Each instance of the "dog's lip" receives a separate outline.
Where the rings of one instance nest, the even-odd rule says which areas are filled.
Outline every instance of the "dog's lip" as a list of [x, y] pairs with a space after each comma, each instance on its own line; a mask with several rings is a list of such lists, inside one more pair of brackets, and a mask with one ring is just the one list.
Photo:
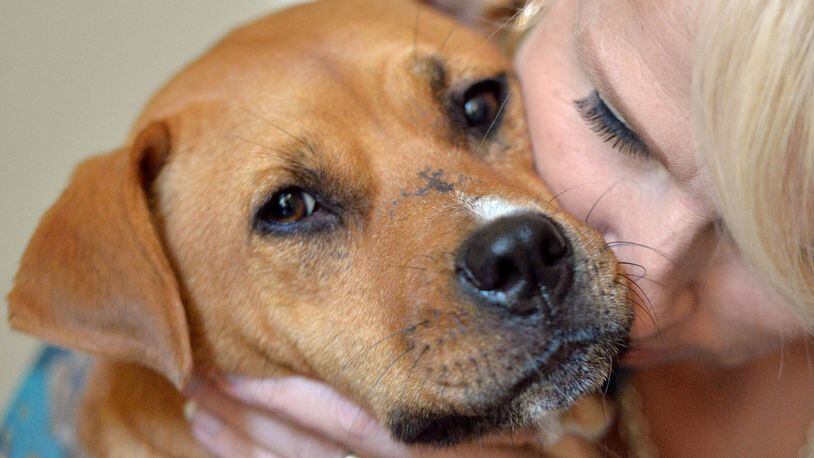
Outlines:
[[[517, 397], [534, 384], [544, 382], [546, 378], [556, 374], [557, 370], [567, 364], [587, 348], [594, 340], [577, 333], [576, 334], [564, 336], [556, 339], [552, 339], [551, 345], [540, 355], [533, 357], [528, 369], [526, 369], [526, 373], [510, 390], [513, 394], [512, 399]], [[552, 371], [546, 371], [552, 364], [557, 368]]]
[[[558, 375], [568, 371], [573, 365], [578, 363], [580, 356], [590, 351], [600, 342], [614, 340], [612, 334], [603, 333], [588, 329], [577, 331], [572, 331], [562, 335], [541, 355], [534, 359], [534, 363], [510, 390], [511, 394], [508, 398], [511, 402], [530, 389], [548, 384], [550, 379], [557, 379]], [[546, 371], [546, 369], [553, 366], [553, 369]]]
[[[411, 444], [431, 444], [437, 446], [449, 446], [471, 437], [502, 429], [510, 425], [515, 402], [525, 393], [547, 383], [547, 378], [556, 377], [558, 372], [574, 364], [585, 351], [595, 343], [596, 339], [589, 339], [579, 333], [562, 336], [534, 359], [534, 363], [528, 365], [523, 376], [496, 402], [482, 410], [468, 414], [449, 413], [436, 416], [430, 414], [418, 415], [419, 423], [406, 428], [402, 427], [405, 423], [390, 424], [391, 430], [398, 439]], [[545, 366], [553, 361], [557, 369], [546, 373]]]
[[[597, 332], [596, 330], [584, 330], [579, 332], [560, 333], [545, 350], [536, 356], [532, 356], [515, 383], [493, 402], [474, 411], [466, 413], [454, 412], [397, 412], [391, 418], [389, 426], [395, 438], [410, 444], [429, 444], [437, 446], [449, 446], [472, 437], [503, 430], [516, 422], [516, 410], [526, 393], [542, 389], [539, 393], [532, 394], [539, 397], [545, 392], [551, 391], [553, 397], [545, 402], [552, 409], [562, 408], [561, 402], [555, 394], [560, 391], [552, 383], [568, 383], [558, 379], [564, 374], [573, 373], [573, 366], [580, 363], [581, 357], [603, 341], [613, 340], [614, 333]], [[553, 370], [546, 369], [553, 366]]]

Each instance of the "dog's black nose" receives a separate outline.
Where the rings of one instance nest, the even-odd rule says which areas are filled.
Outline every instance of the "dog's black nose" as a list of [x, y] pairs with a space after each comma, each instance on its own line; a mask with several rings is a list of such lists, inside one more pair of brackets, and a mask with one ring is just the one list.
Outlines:
[[456, 270], [460, 281], [465, 288], [475, 292], [488, 303], [506, 308], [516, 315], [530, 315], [538, 311], [541, 301], [535, 298], [543, 297], [547, 303], [558, 299], [570, 286], [572, 274], [571, 249], [568, 240], [551, 220], [542, 214], [532, 213], [523, 213], [516, 215], [503, 217], [489, 223], [472, 234], [462, 246], [456, 260]]

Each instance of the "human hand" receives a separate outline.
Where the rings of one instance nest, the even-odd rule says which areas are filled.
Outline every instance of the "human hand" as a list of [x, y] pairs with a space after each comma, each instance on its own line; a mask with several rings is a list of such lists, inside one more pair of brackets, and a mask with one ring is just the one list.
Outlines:
[[194, 435], [210, 452], [219, 457], [289, 457], [300, 456], [343, 457], [354, 455], [365, 457], [426, 457], [469, 456], [498, 457], [539, 456], [540, 452], [534, 432], [530, 431], [462, 444], [453, 448], [435, 449], [424, 446], [411, 447], [395, 442], [385, 428], [360, 407], [343, 397], [326, 384], [302, 377], [292, 376], [264, 380], [237, 378], [213, 380], [196, 379], [185, 393], [190, 399], [186, 411]]

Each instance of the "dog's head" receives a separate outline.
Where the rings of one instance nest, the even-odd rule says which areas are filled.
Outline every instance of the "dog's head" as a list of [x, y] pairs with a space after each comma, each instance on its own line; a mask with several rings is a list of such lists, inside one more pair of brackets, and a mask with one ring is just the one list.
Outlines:
[[325, 379], [371, 409], [404, 441], [449, 444], [474, 434], [520, 425], [546, 410], [564, 407], [605, 380], [617, 347], [625, 338], [632, 318], [614, 258], [598, 234], [556, 207], [555, 200], [534, 175], [520, 94], [508, 61], [481, 38], [421, 5], [403, 1], [335, 0], [295, 8], [239, 29], [169, 83], [148, 105], [127, 148], [86, 161], [78, 169], [66, 191], [44, 217], [24, 257], [10, 299], [10, 319], [15, 326], [67, 346], [146, 364], [182, 387], [193, 369], [264, 377], [291, 371]]

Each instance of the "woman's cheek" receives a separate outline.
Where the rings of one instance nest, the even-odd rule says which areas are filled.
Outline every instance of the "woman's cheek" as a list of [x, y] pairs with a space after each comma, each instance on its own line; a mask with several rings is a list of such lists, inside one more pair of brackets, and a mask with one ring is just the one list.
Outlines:
[[559, 203], [572, 213], [577, 214], [583, 212], [578, 199], [573, 199], [583, 190], [577, 189], [565, 191], [570, 187], [588, 180], [590, 174], [587, 170], [584, 151], [586, 141], [584, 137], [585, 127], [580, 124], [573, 105], [573, 100], [579, 98], [575, 90], [569, 87], [568, 82], [571, 77], [563, 61], [557, 57], [556, 50], [544, 44], [536, 44], [545, 37], [531, 37], [518, 54], [516, 63], [522, 87], [537, 172], [554, 194], [562, 193], [558, 199]]

